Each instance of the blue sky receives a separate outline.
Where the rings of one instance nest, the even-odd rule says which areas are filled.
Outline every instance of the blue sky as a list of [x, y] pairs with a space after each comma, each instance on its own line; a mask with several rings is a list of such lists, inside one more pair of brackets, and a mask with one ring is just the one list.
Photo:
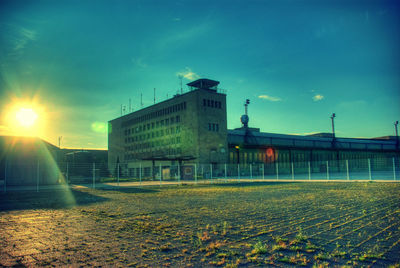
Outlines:
[[[251, 102], [249, 108], [250, 126], [260, 128], [265, 132], [293, 134], [304, 134], [331, 131], [330, 115], [335, 112], [337, 137], [374, 137], [394, 134], [393, 122], [400, 119], [400, 56], [400, 5], [395, 1], [176, 1], [9, 1], [0, 0], [0, 103], [3, 113], [12, 99], [33, 99], [47, 110], [46, 130], [42, 136], [51, 143], [58, 144], [58, 137], [62, 136], [62, 146], [78, 148], [107, 148], [107, 136], [102, 124], [120, 115], [120, 104], [128, 106], [130, 97], [134, 111], [140, 108], [140, 96], [142, 92], [144, 105], [152, 105], [154, 87], [157, 101], [164, 100], [176, 93], [180, 86], [179, 75], [183, 75], [183, 84], [200, 77], [221, 81], [220, 87], [227, 90], [228, 128], [240, 127], [239, 117], [244, 112], [243, 103], [248, 98]], [[12, 134], [12, 129], [0, 121], [0, 134]]]

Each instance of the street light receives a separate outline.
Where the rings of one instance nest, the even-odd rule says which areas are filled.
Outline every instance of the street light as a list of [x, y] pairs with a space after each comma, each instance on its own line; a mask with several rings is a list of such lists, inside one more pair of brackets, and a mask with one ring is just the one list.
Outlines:
[[332, 116], [330, 117], [332, 121], [332, 129], [333, 139], [335, 139], [335, 135], [334, 120], [335, 116], [336, 117], [335, 113], [332, 113]]
[[235, 146], [237, 157], [237, 164], [241, 163], [240, 162], [239, 157], [239, 148], [241, 148], [237, 145]]

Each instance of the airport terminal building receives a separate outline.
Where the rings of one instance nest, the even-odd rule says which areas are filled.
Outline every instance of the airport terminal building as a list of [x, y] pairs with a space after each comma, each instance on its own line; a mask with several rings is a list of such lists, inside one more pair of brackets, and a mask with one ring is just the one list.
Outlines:
[[[337, 138], [329, 133], [323, 133], [305, 136], [264, 133], [258, 129], [249, 127], [247, 114], [241, 117], [243, 127], [231, 130], [227, 130], [226, 93], [218, 88], [219, 82], [207, 79], [200, 79], [187, 84], [190, 90], [183, 94], [178, 94], [167, 100], [117, 118], [109, 121], [108, 150], [108, 163], [110, 172], [114, 174], [117, 166], [128, 176], [136, 176], [139, 166], [149, 168], [161, 165], [209, 164], [217, 166], [225, 163], [242, 165], [280, 163], [280, 167], [290, 169], [290, 163], [295, 163], [299, 166], [309, 162], [313, 163], [312, 169], [321, 169], [320, 163], [327, 161], [339, 161], [347, 159], [373, 159], [372, 165], [378, 165], [383, 162], [399, 156], [399, 146], [398, 137], [392, 136], [371, 139]], [[342, 164], [331, 167], [340, 170]]]

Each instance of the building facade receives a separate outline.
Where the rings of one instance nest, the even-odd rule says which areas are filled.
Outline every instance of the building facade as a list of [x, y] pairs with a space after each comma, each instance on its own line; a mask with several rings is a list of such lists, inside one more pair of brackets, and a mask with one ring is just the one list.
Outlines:
[[108, 157], [109, 170], [113, 173], [120, 168], [130, 175], [137, 175], [137, 170], [141, 164], [147, 162], [148, 165], [164, 164], [168, 165], [185, 162], [196, 163], [204, 162], [211, 163], [223, 163], [227, 161], [227, 140], [226, 95], [218, 89], [219, 82], [207, 79], [200, 79], [188, 84], [190, 91], [183, 94], [176, 95], [172, 98], [137, 111], [109, 121], [109, 127], [108, 144], [109, 148]]

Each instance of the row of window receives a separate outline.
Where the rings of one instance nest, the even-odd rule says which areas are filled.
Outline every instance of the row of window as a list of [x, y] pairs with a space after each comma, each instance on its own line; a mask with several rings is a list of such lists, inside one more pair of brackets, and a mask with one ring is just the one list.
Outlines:
[[179, 115], [174, 117], [168, 118], [158, 121], [145, 124], [131, 128], [125, 129], [124, 133], [126, 137], [127, 136], [132, 134], [139, 133], [145, 131], [152, 130], [150, 129], [158, 128], [171, 125], [176, 123], [180, 123], [181, 121], [181, 119]]
[[[179, 147], [175, 148], [169, 148], [165, 150], [162, 151], [162, 154], [170, 156], [171, 155], [178, 155], [182, 154], [182, 149]], [[125, 161], [127, 160], [140, 159], [141, 156], [142, 158], [142, 155], [138, 153], [133, 153], [129, 154], [125, 154], [124, 157]], [[150, 169], [149, 167], [145, 167], [143, 171], [144, 173], [143, 172], [142, 176], [150, 176]], [[137, 168], [139, 175], [139, 168]]]
[[175, 127], [168, 128], [153, 132], [148, 132], [150, 133], [135, 136], [131, 137], [126, 137], [125, 139], [125, 143], [129, 143], [148, 140], [155, 138], [171, 135], [175, 134], [179, 134], [181, 131], [181, 126], [177, 126], [174, 128]]
[[219, 101], [216, 101], [208, 99], [203, 99], [203, 106], [208, 107], [216, 108], [221, 109], [221, 104], [223, 104]]
[[186, 110], [186, 102], [181, 103], [152, 112], [145, 115], [140, 116], [124, 122], [122, 123], [122, 127], [126, 127], [132, 125], [140, 123], [159, 117], [171, 114], [172, 113], [177, 112], [182, 110]]
[[215, 132], [219, 132], [219, 124], [215, 123], [208, 123], [208, 130], [211, 131]]
[[174, 137], [161, 139], [156, 140], [142, 143], [139, 143], [128, 146], [125, 147], [125, 151], [135, 151], [147, 149], [151, 148], [167, 146], [171, 145], [180, 144], [181, 142], [181, 138], [179, 135], [178, 137]]

